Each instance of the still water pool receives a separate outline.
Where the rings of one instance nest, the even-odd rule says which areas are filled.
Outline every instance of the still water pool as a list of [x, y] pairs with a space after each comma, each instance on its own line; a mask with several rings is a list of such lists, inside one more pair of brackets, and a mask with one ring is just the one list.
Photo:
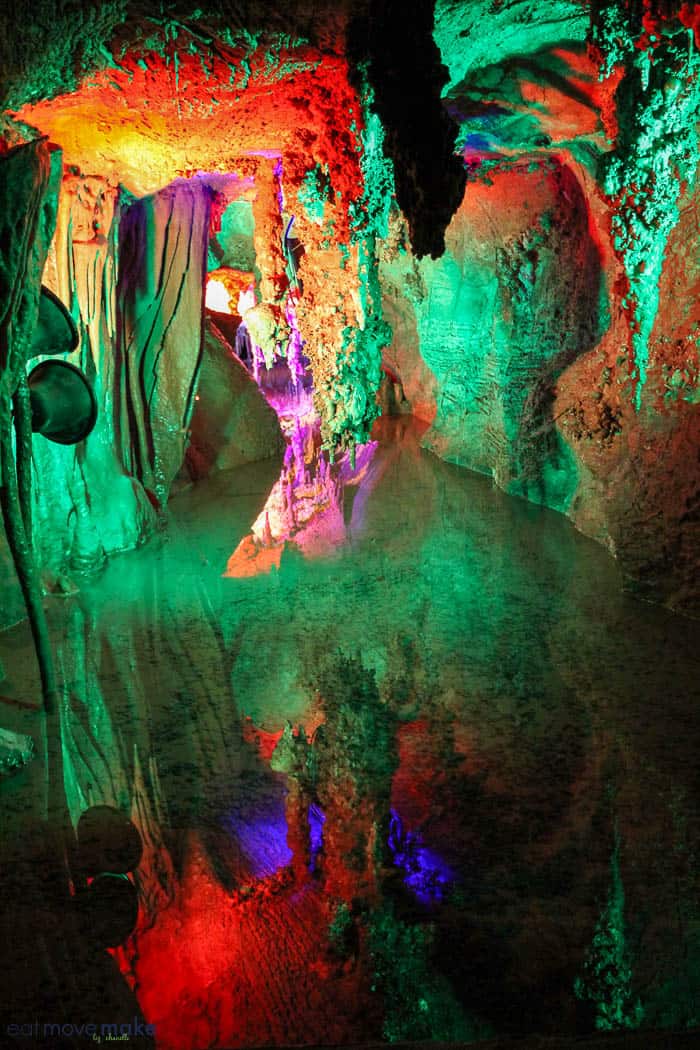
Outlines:
[[[61, 714], [65, 790], [73, 822], [89, 807], [105, 803], [129, 812], [145, 843], [136, 876], [140, 908], [135, 933], [113, 953], [122, 975], [80, 961], [85, 927], [67, 937], [72, 992], [57, 984], [60, 878], [50, 893], [35, 873], [50, 851], [51, 828], [40, 831], [41, 759], [4, 784], [6, 934], [21, 946], [7, 975], [9, 1020], [24, 1010], [67, 1009], [65, 1002], [115, 1002], [114, 1011], [132, 1008], [154, 1026], [159, 1047], [184, 1048], [413, 1040], [469, 1041], [506, 1033], [581, 1033], [597, 1029], [700, 1026], [700, 775], [700, 653], [698, 624], [626, 597], [614, 561], [556, 514], [504, 496], [486, 480], [438, 460], [419, 448], [420, 433], [405, 420], [392, 429], [284, 544], [267, 523], [268, 549], [262, 558], [250, 537], [279, 471], [279, 463], [248, 466], [191, 487], [171, 500], [168, 528], [146, 548], [114, 560], [101, 577], [49, 611], [65, 699]], [[0, 655], [17, 695], [37, 689], [26, 626], [0, 634]], [[8, 707], [6, 725], [42, 738], [38, 714]]]

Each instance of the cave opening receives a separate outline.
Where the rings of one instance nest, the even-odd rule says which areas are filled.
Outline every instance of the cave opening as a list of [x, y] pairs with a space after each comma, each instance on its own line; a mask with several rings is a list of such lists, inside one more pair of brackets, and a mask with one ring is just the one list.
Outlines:
[[399, 1043], [561, 1045], [693, 1045], [700, 1031], [698, 616], [700, 612], [700, 257], [697, 252], [700, 95], [700, 24], [690, 3], [433, 1], [187, 5], [134, 0], [78, 6], [39, 0], [31, 33], [20, 39], [5, 11], [0, 29], [0, 557], [0, 918], [7, 946], [0, 1042], [87, 1041], [121, 1035], [164, 1050]]

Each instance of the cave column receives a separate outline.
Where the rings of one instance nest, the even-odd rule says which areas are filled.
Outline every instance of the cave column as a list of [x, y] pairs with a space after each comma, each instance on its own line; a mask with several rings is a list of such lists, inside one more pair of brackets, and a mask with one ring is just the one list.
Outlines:
[[[47, 728], [49, 747], [49, 783], [60, 783], [60, 747], [55, 725], [57, 693], [53, 660], [32, 549], [32, 443], [31, 412], [25, 367], [37, 321], [41, 277], [56, 218], [56, 200], [62, 162], [61, 152], [51, 149], [44, 139], [23, 144], [11, 150], [0, 159], [0, 190], [6, 205], [0, 242], [0, 502], [4, 527], [27, 609], [40, 669], [44, 704], [52, 723]], [[59, 815], [63, 816], [60, 796], [57, 800]]]
[[[77, 324], [81, 342], [73, 357], [92, 383], [98, 405], [97, 425], [87, 440], [76, 446], [62, 447], [38, 437], [34, 443], [37, 467], [36, 506], [36, 539], [48, 586], [67, 569], [89, 572], [100, 568], [107, 554], [136, 547], [152, 529], [152, 510], [139, 484], [126, 475], [115, 450], [114, 391], [116, 234], [118, 229], [120, 203], [119, 190], [100, 177], [71, 173], [64, 176], [58, 206], [56, 230], [42, 280], [66, 304]], [[62, 589], [67, 584], [55, 581]]]
[[279, 304], [285, 294], [288, 284], [283, 246], [285, 231], [282, 210], [283, 204], [279, 165], [273, 168], [261, 164], [255, 176], [256, 193], [253, 202], [254, 228], [254, 241], [256, 264], [260, 272], [260, 290], [262, 301], [269, 304]]
[[373, 414], [369, 405], [374, 392], [364, 380], [362, 354], [356, 353], [367, 322], [362, 302], [362, 265], [358, 246], [351, 243], [346, 202], [336, 197], [330, 183], [321, 200], [309, 201], [308, 178], [300, 180], [296, 165], [293, 170], [296, 177], [285, 182], [285, 190], [289, 198], [288, 209], [295, 216], [294, 233], [305, 248], [298, 274], [303, 289], [297, 308], [297, 320], [304, 343], [304, 353], [309, 358], [314, 379], [314, 395], [316, 408], [320, 416], [325, 447], [333, 448], [342, 434], [348, 439], [366, 440], [361, 423]]
[[117, 378], [119, 394], [119, 427], [124, 467], [142, 482], [154, 504], [164, 507], [171, 485], [184, 460], [203, 346], [204, 293], [212, 193], [200, 180], [179, 180], [155, 195], [138, 200], [123, 211], [120, 225], [117, 300]]

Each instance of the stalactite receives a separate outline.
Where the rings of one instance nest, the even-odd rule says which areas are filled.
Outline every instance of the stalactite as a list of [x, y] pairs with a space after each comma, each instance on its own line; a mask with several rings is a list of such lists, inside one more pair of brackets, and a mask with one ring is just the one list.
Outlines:
[[279, 304], [287, 289], [288, 281], [285, 270], [285, 260], [282, 249], [284, 232], [282, 208], [281, 167], [272, 168], [261, 164], [256, 175], [256, 194], [253, 203], [253, 213], [255, 221], [254, 237], [256, 264], [261, 273], [260, 288], [263, 301], [272, 304]]

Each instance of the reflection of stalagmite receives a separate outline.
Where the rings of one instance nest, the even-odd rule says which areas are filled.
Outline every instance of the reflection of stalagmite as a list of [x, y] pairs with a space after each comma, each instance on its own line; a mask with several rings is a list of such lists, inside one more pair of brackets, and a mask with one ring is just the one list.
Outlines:
[[350, 903], [359, 898], [373, 905], [380, 897], [380, 873], [386, 859], [392, 777], [398, 764], [394, 716], [380, 699], [374, 673], [364, 668], [359, 659], [349, 659], [339, 655], [319, 674], [318, 686], [322, 696], [326, 720], [316, 735], [317, 776], [316, 793], [325, 815], [322, 872], [326, 894]]
[[270, 764], [274, 772], [283, 773], [287, 776], [287, 792], [285, 802], [285, 813], [287, 824], [287, 844], [292, 854], [292, 867], [297, 881], [301, 883], [308, 877], [311, 855], [309, 820], [309, 811], [313, 800], [311, 771], [309, 765], [310, 749], [304, 729], [300, 726], [295, 734], [288, 722], [272, 756]]
[[616, 822], [613, 849], [610, 864], [610, 885], [606, 903], [597, 922], [595, 933], [584, 962], [582, 975], [576, 979], [574, 986], [575, 993], [579, 999], [588, 1000], [595, 1009], [595, 1026], [601, 1030], [630, 1029], [639, 1027], [645, 1014], [640, 1002], [632, 997], [632, 962], [625, 932], [625, 895], [620, 863], [620, 836]]

